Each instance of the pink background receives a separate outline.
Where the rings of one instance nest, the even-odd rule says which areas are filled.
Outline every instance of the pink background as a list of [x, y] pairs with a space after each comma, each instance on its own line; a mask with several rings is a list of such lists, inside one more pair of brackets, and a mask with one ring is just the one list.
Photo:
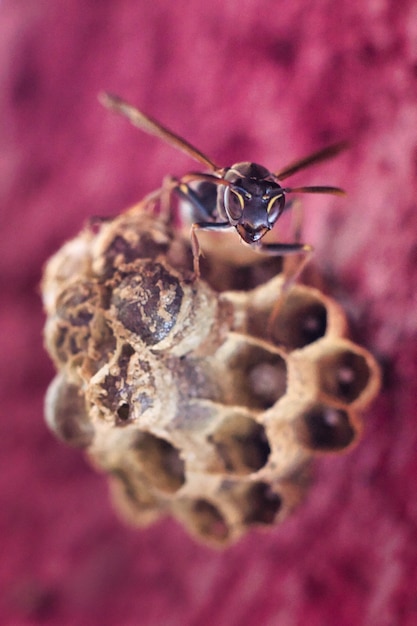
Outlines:
[[[0, 623], [9, 625], [242, 626], [353, 626], [410, 626], [417, 623], [417, 333], [417, 3], [405, 0], [226, 0], [145, 0], [48, 2], [40, 0], [1, 0], [0, 5], [0, 342], [0, 430]], [[79, 451], [66, 448], [47, 431], [43, 421], [43, 397], [54, 370], [42, 346], [43, 317], [38, 288], [43, 262], [92, 215], [114, 215], [159, 185], [164, 174], [180, 174], [197, 166], [159, 141], [142, 134], [99, 106], [96, 93], [104, 88], [120, 94], [183, 135], [219, 163], [255, 160], [274, 170], [328, 142], [347, 138], [353, 143], [350, 152], [291, 179], [291, 183], [342, 185], [350, 192], [346, 201], [327, 197], [305, 198], [305, 240], [317, 247], [316, 263], [353, 320], [354, 336], [382, 361], [387, 376], [384, 391], [367, 414], [365, 433], [360, 445], [347, 456], [323, 458], [316, 465], [316, 482], [298, 514], [267, 534], [254, 532], [223, 553], [195, 544], [176, 523], [167, 519], [141, 532], [123, 526], [109, 504], [105, 479], [90, 468]]]

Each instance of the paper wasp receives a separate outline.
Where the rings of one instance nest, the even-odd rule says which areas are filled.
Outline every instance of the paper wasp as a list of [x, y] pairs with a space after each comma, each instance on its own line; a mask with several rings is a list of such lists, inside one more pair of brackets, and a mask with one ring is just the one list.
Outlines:
[[344, 191], [338, 187], [328, 186], [312, 186], [290, 187], [281, 186], [281, 182], [298, 171], [335, 156], [347, 146], [344, 142], [333, 144], [293, 163], [276, 172], [271, 172], [261, 165], [249, 162], [236, 163], [230, 167], [221, 167], [185, 140], [117, 96], [104, 93], [99, 98], [103, 105], [123, 115], [134, 125], [149, 134], [157, 137], [188, 155], [205, 166], [210, 173], [191, 172], [178, 179], [169, 177], [157, 194], [176, 192], [183, 199], [190, 203], [192, 210], [191, 242], [193, 254], [195, 275], [199, 276], [199, 257], [200, 251], [196, 231], [203, 229], [213, 231], [224, 231], [235, 228], [242, 241], [258, 252], [278, 256], [300, 253], [310, 254], [313, 247], [298, 242], [290, 243], [265, 243], [261, 240], [274, 226], [281, 215], [289, 206], [286, 202], [287, 193], [314, 193], [343, 195]]

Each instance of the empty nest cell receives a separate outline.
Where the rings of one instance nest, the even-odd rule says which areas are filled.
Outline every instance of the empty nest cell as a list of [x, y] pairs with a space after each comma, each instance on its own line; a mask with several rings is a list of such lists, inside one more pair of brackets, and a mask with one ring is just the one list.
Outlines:
[[169, 442], [148, 432], [139, 432], [131, 446], [136, 456], [139, 472], [144, 475], [149, 484], [157, 489], [167, 493], [174, 493], [179, 490], [186, 480], [184, 462], [181, 458], [180, 451]]
[[356, 431], [349, 414], [346, 410], [320, 404], [316, 404], [304, 412], [297, 422], [296, 426], [300, 442], [314, 452], [323, 452], [340, 451], [350, 446], [355, 439]]
[[191, 499], [182, 501], [177, 512], [179, 519], [182, 519], [189, 529], [191, 533], [202, 541], [212, 543], [219, 545], [226, 543], [230, 537], [230, 528], [221, 512], [215, 504], [202, 497], [202, 498]]
[[272, 342], [281, 345], [290, 350], [301, 348], [319, 339], [325, 335], [327, 329], [328, 319], [327, 309], [324, 302], [315, 294], [306, 292], [299, 289], [295, 288], [281, 304], [277, 306], [276, 310], [272, 311], [269, 323]]
[[371, 377], [371, 371], [365, 356], [355, 350], [350, 349], [336, 348], [319, 358], [317, 364], [319, 375], [319, 385], [324, 394], [337, 398], [342, 403], [350, 404], [358, 399], [367, 387]]
[[213, 434], [208, 437], [208, 441], [213, 444], [217, 453], [222, 460], [224, 464], [225, 471], [239, 475], [244, 475], [256, 472], [266, 465], [270, 452], [270, 447], [264, 427], [253, 419], [246, 416], [237, 414], [224, 419], [216, 429]]

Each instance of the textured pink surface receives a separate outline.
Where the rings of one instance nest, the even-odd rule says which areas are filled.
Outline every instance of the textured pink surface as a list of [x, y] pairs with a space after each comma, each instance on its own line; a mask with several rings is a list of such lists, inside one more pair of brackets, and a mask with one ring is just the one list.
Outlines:
[[[417, 623], [417, 409], [417, 209], [417, 4], [411, 1], [313, 0], [180, 1], [119, 1], [68, 0], [64, 3], [4, 0], [0, 4], [0, 123], [1, 307], [0, 538], [0, 620], [2, 624], [189, 626], [317, 626], [410, 626]], [[79, 452], [65, 448], [49, 434], [43, 422], [43, 394], [54, 372], [41, 344], [42, 314], [38, 288], [43, 262], [91, 215], [114, 215], [157, 186], [165, 173], [180, 174], [196, 165], [98, 106], [96, 95], [101, 88], [119, 93], [185, 136], [221, 164], [250, 158], [274, 169], [330, 141], [349, 138], [354, 146], [348, 153], [291, 181], [337, 184], [349, 189], [348, 199], [306, 198], [304, 238], [317, 248], [316, 263], [334, 286], [333, 291], [352, 316], [357, 339], [386, 363], [387, 388], [368, 413], [362, 444], [346, 457], [324, 459], [317, 464], [316, 482], [306, 503], [294, 517], [268, 534], [254, 533], [222, 554], [197, 545], [169, 519], [141, 532], [126, 528], [116, 517], [108, 501], [105, 480], [88, 467]]]

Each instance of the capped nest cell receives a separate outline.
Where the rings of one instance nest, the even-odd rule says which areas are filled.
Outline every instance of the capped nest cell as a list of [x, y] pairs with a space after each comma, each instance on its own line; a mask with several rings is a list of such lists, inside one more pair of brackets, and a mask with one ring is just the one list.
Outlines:
[[346, 320], [338, 305], [315, 289], [297, 285], [285, 292], [283, 275], [277, 272], [277, 261], [269, 259], [237, 269], [210, 254], [202, 263], [202, 279], [194, 280], [189, 239], [139, 206], [111, 221], [96, 222], [67, 244], [47, 263], [42, 286], [46, 312], [45, 343], [58, 371], [46, 395], [46, 422], [61, 441], [84, 449], [95, 467], [107, 473], [117, 509], [134, 524], [144, 525], [168, 513], [177, 518], [198, 538], [224, 546], [254, 526], [269, 527], [285, 517], [300, 500], [306, 488], [309, 462], [316, 455], [345, 451], [356, 442], [361, 430], [360, 414], [379, 388], [379, 369], [369, 353], [346, 338]]

